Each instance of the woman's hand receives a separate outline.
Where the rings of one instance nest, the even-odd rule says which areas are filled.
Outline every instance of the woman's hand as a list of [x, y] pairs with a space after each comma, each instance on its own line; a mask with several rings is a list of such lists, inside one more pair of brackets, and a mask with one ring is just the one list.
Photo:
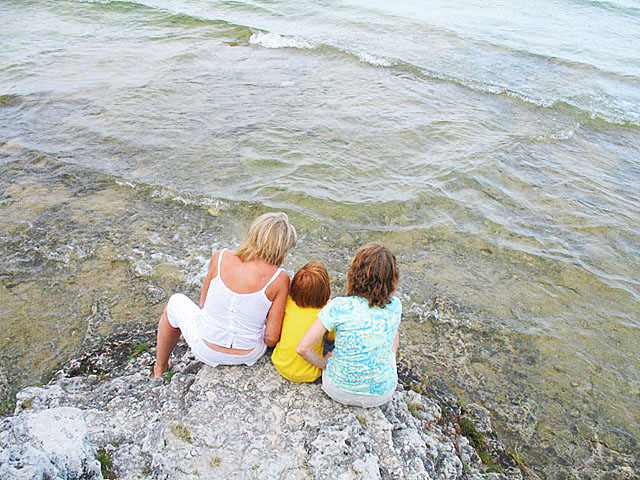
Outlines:
[[331, 356], [331, 352], [325, 357], [320, 356], [313, 350], [313, 346], [322, 338], [327, 331], [321, 321], [316, 319], [316, 320], [302, 338], [297, 345], [296, 352], [309, 363], [323, 370], [325, 369], [328, 358]]

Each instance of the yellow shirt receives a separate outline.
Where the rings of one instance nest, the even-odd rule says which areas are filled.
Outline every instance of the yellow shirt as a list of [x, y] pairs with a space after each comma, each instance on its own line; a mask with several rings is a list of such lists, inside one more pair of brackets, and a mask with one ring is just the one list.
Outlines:
[[[322, 373], [320, 369], [309, 363], [296, 353], [297, 344], [315, 321], [320, 308], [301, 308], [288, 296], [280, 339], [273, 352], [271, 358], [274, 365], [280, 374], [288, 380], [296, 382], [314, 382]], [[313, 350], [323, 357], [323, 338], [313, 346]]]

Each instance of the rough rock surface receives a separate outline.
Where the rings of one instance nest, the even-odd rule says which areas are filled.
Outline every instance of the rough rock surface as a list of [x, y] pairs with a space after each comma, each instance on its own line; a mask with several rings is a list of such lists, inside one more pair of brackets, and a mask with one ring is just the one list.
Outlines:
[[147, 376], [152, 354], [146, 352], [129, 360], [116, 376], [87, 375], [70, 377], [62, 372], [48, 386], [23, 389], [18, 395], [15, 415], [0, 421], [0, 478], [29, 478], [93, 479], [102, 477], [125, 479], [151, 478], [164, 479], [210, 478], [221, 479], [440, 479], [503, 480], [523, 477], [518, 469], [506, 467], [505, 473], [487, 473], [477, 454], [454, 422], [449, 421], [437, 401], [399, 385], [391, 403], [379, 408], [365, 409], [340, 405], [328, 398], [317, 384], [294, 384], [280, 377], [266, 356], [252, 367], [211, 367], [201, 365], [187, 354], [174, 365], [169, 379], [149, 380]]

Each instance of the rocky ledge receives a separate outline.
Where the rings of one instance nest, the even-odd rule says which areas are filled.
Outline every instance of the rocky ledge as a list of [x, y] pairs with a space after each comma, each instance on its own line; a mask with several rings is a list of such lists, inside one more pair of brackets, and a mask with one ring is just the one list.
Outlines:
[[[15, 414], [0, 421], [0, 478], [45, 479], [155, 478], [160, 479], [206, 478], [211, 479], [439, 479], [500, 480], [524, 478], [521, 469], [492, 432], [488, 412], [477, 405], [461, 407], [455, 396], [434, 381], [422, 383], [405, 371], [391, 404], [371, 409], [343, 406], [329, 399], [318, 384], [294, 384], [280, 377], [267, 356], [252, 367], [207, 367], [195, 361], [188, 352], [180, 354], [171, 371], [163, 380], [150, 380], [147, 375], [153, 358], [147, 341], [137, 345], [121, 340], [73, 361], [46, 386], [26, 388], [18, 393]], [[128, 347], [130, 355], [121, 355]]]

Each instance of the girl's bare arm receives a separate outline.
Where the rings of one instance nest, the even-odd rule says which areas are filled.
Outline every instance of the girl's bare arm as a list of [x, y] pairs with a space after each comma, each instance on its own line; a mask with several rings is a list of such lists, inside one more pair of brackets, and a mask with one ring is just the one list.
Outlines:
[[322, 370], [326, 369], [326, 364], [328, 357], [323, 357], [319, 355], [313, 350], [313, 346], [322, 338], [327, 331], [320, 320], [316, 319], [316, 320], [298, 343], [296, 350], [297, 353], [308, 362], [316, 366]]

